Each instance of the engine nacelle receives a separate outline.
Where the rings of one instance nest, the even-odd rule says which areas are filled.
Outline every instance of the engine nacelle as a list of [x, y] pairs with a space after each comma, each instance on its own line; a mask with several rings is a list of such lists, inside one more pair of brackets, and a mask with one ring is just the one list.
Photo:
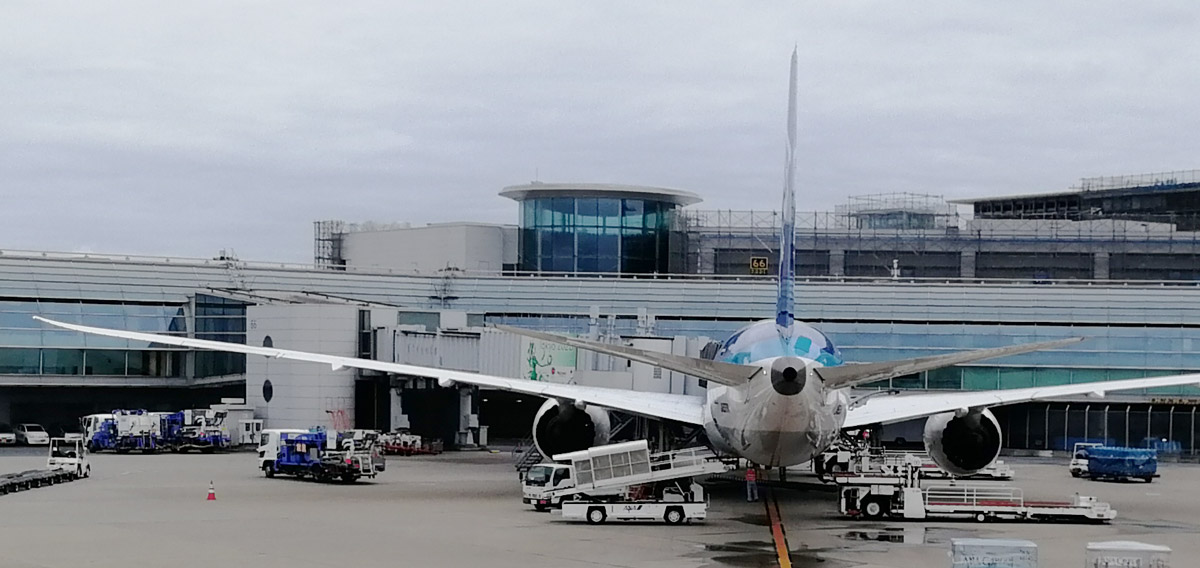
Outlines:
[[547, 399], [535, 416], [532, 431], [535, 444], [540, 452], [548, 459], [555, 455], [581, 450], [608, 443], [611, 432], [611, 424], [608, 410], [586, 405], [581, 409], [573, 404], [562, 404], [556, 399]]
[[965, 412], [965, 414], [951, 412], [935, 415], [928, 418], [925, 425], [923, 439], [926, 450], [939, 467], [953, 475], [969, 475], [975, 473], [989, 465], [998, 457], [1002, 441], [1002, 434], [997, 420], [989, 410]]

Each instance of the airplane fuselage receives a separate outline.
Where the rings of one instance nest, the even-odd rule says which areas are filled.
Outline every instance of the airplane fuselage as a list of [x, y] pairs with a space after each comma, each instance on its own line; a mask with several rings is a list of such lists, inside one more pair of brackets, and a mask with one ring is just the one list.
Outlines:
[[849, 401], [846, 391], [826, 389], [812, 368], [842, 364], [841, 354], [828, 338], [810, 326], [796, 321], [788, 333], [780, 333], [773, 320], [765, 320], [750, 325], [733, 334], [724, 344], [716, 358], [724, 362], [762, 366], [763, 370], [745, 384], [736, 386], [709, 385], [704, 410], [705, 429], [710, 441], [718, 450], [742, 457], [763, 466], [788, 466], [807, 462], [835, 441], [846, 418]]

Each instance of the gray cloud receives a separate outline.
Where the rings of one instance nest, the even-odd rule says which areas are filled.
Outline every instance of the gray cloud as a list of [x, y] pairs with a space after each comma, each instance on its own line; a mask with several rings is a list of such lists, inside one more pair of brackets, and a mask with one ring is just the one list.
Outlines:
[[502, 186], [532, 180], [604, 181], [672, 186], [697, 191], [711, 208], [774, 209], [781, 181], [787, 62], [793, 44], [801, 48], [801, 209], [827, 209], [852, 194], [906, 190], [960, 197], [1063, 189], [1080, 177], [1199, 167], [1191, 135], [1200, 119], [1191, 98], [1200, 88], [1195, 31], [1200, 11], [1193, 3], [1019, 2], [985, 6], [954, 2], [759, 3], [753, 6], [677, 3], [356, 3], [346, 8], [320, 3], [169, 3], [96, 2], [70, 5], [10, 2], [0, 9], [0, 247], [202, 256], [233, 246], [244, 259], [308, 261], [313, 219], [514, 222], [515, 206], [496, 194]]

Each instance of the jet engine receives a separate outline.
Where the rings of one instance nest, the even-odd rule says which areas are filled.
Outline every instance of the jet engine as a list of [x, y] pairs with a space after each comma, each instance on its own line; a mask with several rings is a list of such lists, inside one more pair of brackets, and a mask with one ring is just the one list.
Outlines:
[[924, 430], [923, 439], [926, 450], [930, 456], [943, 470], [955, 475], [970, 475], [986, 467], [998, 457], [1001, 446], [1002, 436], [998, 421], [989, 410], [949, 412], [932, 416], [927, 419]]
[[610, 436], [610, 419], [608, 411], [598, 407], [565, 403], [561, 403], [556, 399], [547, 399], [535, 416], [532, 432], [535, 444], [542, 455], [548, 458], [558, 454], [581, 450], [608, 443]]

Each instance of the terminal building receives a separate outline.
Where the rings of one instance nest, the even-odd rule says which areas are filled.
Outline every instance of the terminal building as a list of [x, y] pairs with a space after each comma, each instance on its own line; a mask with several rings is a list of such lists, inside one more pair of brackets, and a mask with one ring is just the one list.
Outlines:
[[[31, 315], [80, 323], [444, 367], [499, 375], [686, 394], [702, 394], [701, 382], [672, 372], [512, 336], [485, 327], [496, 322], [699, 356], [740, 326], [773, 313], [778, 213], [698, 210], [699, 197], [689, 192], [643, 186], [535, 183], [506, 188], [500, 193], [517, 201], [516, 225], [461, 223], [420, 226], [317, 221], [312, 265], [247, 262], [235, 258], [189, 259], [0, 250], [0, 423], [37, 422], [70, 430], [77, 416], [131, 406], [159, 410], [204, 406], [227, 397], [243, 397], [268, 427], [309, 427], [344, 414], [359, 428], [406, 428], [463, 446], [487, 437], [525, 437], [540, 400], [466, 387], [440, 388], [435, 381], [94, 337], [44, 328]], [[1089, 338], [1078, 345], [894, 379], [873, 388], [951, 390], [1009, 388], [1196, 372], [1200, 364], [1200, 288], [1196, 287], [1199, 245], [1188, 204], [1199, 187], [1194, 171], [1085, 181], [1069, 192], [946, 203], [933, 196], [898, 194], [856, 198], [832, 212], [800, 214], [797, 229], [798, 313], [837, 341], [849, 361], [878, 361], [1074, 336]], [[1131, 445], [1164, 439], [1194, 453], [1200, 389], [1178, 388], [1014, 406], [997, 410], [1011, 449], [1061, 449], [1084, 438]]]

